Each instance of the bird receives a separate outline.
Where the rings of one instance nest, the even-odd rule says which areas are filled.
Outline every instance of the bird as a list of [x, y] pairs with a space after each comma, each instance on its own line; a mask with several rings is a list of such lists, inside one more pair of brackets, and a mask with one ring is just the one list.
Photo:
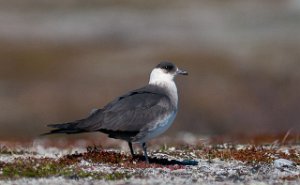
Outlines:
[[59, 134], [75, 134], [89, 132], [101, 132], [108, 135], [109, 138], [119, 139], [127, 141], [132, 157], [135, 156], [132, 143], [139, 143], [142, 147], [146, 163], [150, 164], [147, 152], [147, 147], [146, 143], [150, 140], [164, 133], [172, 124], [178, 112], [178, 98], [177, 87], [175, 83], [175, 77], [178, 75], [188, 75], [187, 71], [179, 69], [176, 65], [168, 61], [161, 61], [151, 72], [149, 82], [146, 86], [131, 91], [116, 98], [102, 108], [93, 110], [88, 117], [75, 121], [58, 124], [51, 124], [46, 126], [53, 128], [53, 129], [42, 135]]

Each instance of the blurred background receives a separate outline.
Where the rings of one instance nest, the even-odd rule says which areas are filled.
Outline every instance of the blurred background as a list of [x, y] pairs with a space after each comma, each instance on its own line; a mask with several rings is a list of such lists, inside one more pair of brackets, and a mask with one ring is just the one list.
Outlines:
[[300, 123], [300, 1], [296, 0], [253, 0], [249, 1], [229, 0], [195, 0], [187, 1], [171, 0], [157, 1], [135, 0], [119, 0], [115, 1], [105, 0], [22, 0], [0, 1], [0, 139], [30, 139], [48, 130], [44, 125], [75, 120], [87, 116], [92, 108], [100, 108], [116, 97], [130, 90], [143, 86], [148, 82], [149, 74], [153, 67], [163, 60], [170, 60], [189, 72], [190, 76], [177, 78], [180, 100], [180, 108], [176, 121], [166, 135], [171, 136], [185, 131], [197, 135], [245, 135], [285, 133], [289, 130], [299, 134]]

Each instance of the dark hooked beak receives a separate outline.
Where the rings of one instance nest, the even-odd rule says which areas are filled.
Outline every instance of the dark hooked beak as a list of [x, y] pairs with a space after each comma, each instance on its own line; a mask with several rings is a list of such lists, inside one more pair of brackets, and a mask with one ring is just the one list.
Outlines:
[[184, 70], [178, 69], [177, 69], [176, 73], [182, 75], [188, 75], [188, 72]]

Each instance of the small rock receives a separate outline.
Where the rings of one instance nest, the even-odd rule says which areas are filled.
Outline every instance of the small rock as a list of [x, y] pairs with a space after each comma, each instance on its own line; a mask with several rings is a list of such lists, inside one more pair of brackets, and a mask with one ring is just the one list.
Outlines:
[[254, 165], [251, 169], [251, 172], [254, 174], [258, 173], [258, 172], [261, 168], [262, 166], [258, 164]]
[[291, 168], [295, 168], [296, 166], [296, 164], [292, 161], [286, 159], [282, 159], [282, 158], [280, 159], [276, 159], [274, 162], [275, 169], [276, 168], [282, 170]]
[[72, 174], [74, 175], [69, 176], [69, 179], [76, 180], [78, 181], [79, 180], [79, 176], [76, 174]]
[[216, 175], [228, 176], [229, 174], [230, 173], [226, 170], [222, 169], [215, 172]]
[[242, 181], [244, 179], [242, 177], [236, 174], [233, 174], [229, 176], [228, 179], [233, 181], [234, 182]]
[[215, 181], [219, 182], [223, 182], [224, 181], [224, 177], [219, 175], [215, 177]]
[[175, 147], [171, 147], [167, 150], [170, 151], [175, 151], [177, 149]]

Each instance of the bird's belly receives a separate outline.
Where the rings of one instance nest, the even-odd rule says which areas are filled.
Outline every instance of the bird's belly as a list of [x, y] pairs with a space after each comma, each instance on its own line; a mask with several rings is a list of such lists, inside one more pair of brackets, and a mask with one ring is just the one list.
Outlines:
[[165, 132], [172, 124], [176, 116], [177, 111], [175, 111], [172, 113], [163, 120], [157, 124], [157, 126], [149, 130], [148, 131], [145, 135], [146, 136], [139, 141], [140, 142], [145, 142]]

